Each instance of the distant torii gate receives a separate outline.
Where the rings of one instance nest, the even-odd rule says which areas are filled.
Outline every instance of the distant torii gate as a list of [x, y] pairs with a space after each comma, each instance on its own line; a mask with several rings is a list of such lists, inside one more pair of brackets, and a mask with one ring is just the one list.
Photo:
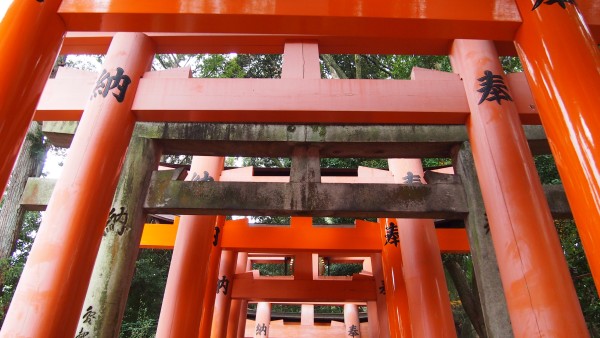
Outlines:
[[[463, 114], [417, 114], [412, 110], [398, 118], [393, 99], [376, 112], [354, 98], [354, 84], [364, 93], [378, 92], [378, 85], [336, 81], [340, 111], [328, 111], [322, 96], [315, 106], [305, 100], [298, 110], [281, 109], [289, 119], [281, 118], [277, 111], [260, 114], [254, 111], [252, 120], [238, 120], [243, 106], [227, 102], [224, 121], [296, 123], [465, 123], [468, 129], [498, 260], [515, 336], [587, 336], [587, 332], [551, 220], [520, 125], [512, 92], [506, 85], [493, 40], [505, 45], [513, 41], [522, 60], [540, 117], [546, 129], [597, 285], [600, 280], [600, 257], [596, 243], [600, 240], [600, 176], [598, 169], [600, 158], [596, 140], [600, 134], [600, 118], [595, 112], [600, 84], [598, 49], [591, 31], [597, 33], [598, 14], [594, 2], [576, 4], [566, 1], [516, 0], [474, 1], [458, 4], [440, 0], [401, 4], [387, 1], [337, 0], [290, 3], [276, 0], [262, 6], [245, 2], [233, 4], [224, 0], [199, 4], [192, 0], [134, 3], [114, 1], [45, 0], [41, 1], [13, 1], [0, 24], [0, 64], [11, 65], [0, 82], [0, 154], [6, 159], [0, 167], [0, 186], [4, 186], [37, 102], [66, 31], [109, 31], [256, 34], [245, 41], [260, 41], [260, 34], [277, 34], [287, 40], [312, 40], [329, 52], [359, 52], [361, 43], [369, 41], [367, 53], [438, 50], [450, 55], [455, 71], [461, 75], [469, 110]], [[0, 334], [4, 336], [68, 336], [73, 334], [122, 163], [138, 114], [154, 121], [164, 121], [170, 114], [150, 111], [146, 105], [135, 106], [134, 97], [145, 90], [142, 77], [155, 51], [171, 49], [159, 41], [172, 41], [181, 47], [192, 40], [149, 36], [141, 33], [116, 33], [108, 50], [104, 70], [87, 102], [63, 175], [55, 190]], [[262, 86], [266, 92], [281, 89], [311, 97], [310, 89], [319, 85], [316, 49], [309, 49], [310, 54], [293, 61], [276, 87]], [[195, 112], [193, 104], [180, 107], [196, 122], [207, 120], [220, 109], [208, 105]], [[237, 52], [240, 40], [226, 42], [227, 35], [215, 36], [221, 48], [234, 45]], [[176, 80], [173, 89], [186, 89], [190, 96], [211, 88], [193, 90]], [[386, 84], [406, 92], [411, 86], [390, 81]], [[307, 187], [320, 188], [319, 182], [305, 182]], [[215, 81], [214, 89], [232, 88]], [[196, 187], [192, 184], [175, 183], [167, 186]], [[296, 103], [280, 97], [282, 106]], [[244, 104], [252, 102], [251, 96], [241, 96]], [[270, 38], [269, 51], [277, 39]], [[317, 112], [303, 117], [299, 112]], [[161, 90], [168, 90], [170, 85], [163, 83]], [[591, 26], [584, 24], [582, 11]]]

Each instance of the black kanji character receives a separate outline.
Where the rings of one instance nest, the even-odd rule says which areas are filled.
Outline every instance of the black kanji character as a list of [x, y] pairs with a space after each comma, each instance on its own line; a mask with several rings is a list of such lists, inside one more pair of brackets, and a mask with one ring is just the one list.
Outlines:
[[575, 5], [575, 1], [573, 0], [545, 0], [547, 1], [541, 0], [536, 0], [536, 2], [533, 7], [532, 10], [532, 11], [539, 7], [542, 3], [546, 4], [547, 5], [551, 5], [556, 3], [561, 7], [564, 9], [566, 9], [566, 3], [569, 3]]
[[228, 290], [229, 281], [225, 275], [221, 277], [223, 278], [217, 281], [217, 289], [216, 293], [218, 294], [221, 289], [223, 289], [223, 294], [226, 295]]
[[220, 231], [220, 228], [217, 226], [215, 226], [214, 229], [214, 235], [213, 237], [214, 239], [212, 243], [214, 247], [215, 246], [218, 244], [218, 239]]
[[83, 323], [88, 324], [92, 324], [92, 322], [96, 317], [96, 312], [94, 311], [92, 306], [89, 306], [83, 316]]
[[201, 177], [195, 172], [193, 173], [191, 181], [208, 182], [213, 182], [214, 180], [214, 178], [210, 176], [208, 172], [206, 171], [204, 171], [204, 175], [205, 176]]
[[402, 183], [407, 184], [421, 183], [421, 180], [420, 175], [414, 175], [412, 172], [408, 171], [407, 174], [407, 176], [403, 177], [404, 182]]
[[109, 72], [107, 72], [105, 68], [96, 82], [96, 86], [93, 91], [93, 99], [99, 94], [105, 98], [111, 90], [116, 88], [119, 92], [117, 96], [114, 92], [113, 95], [119, 103], [123, 102], [128, 87], [131, 83], [130, 76], [124, 75], [124, 71], [121, 67], [117, 67], [115, 76], [111, 76]]
[[358, 328], [357, 329], [356, 325], [351, 325], [348, 331], [348, 336], [353, 337], [359, 336], [360, 334]]
[[382, 279], [381, 284], [379, 288], [379, 293], [383, 295], [387, 294], [386, 293], [384, 281]]
[[109, 215], [104, 232], [104, 235], [107, 235], [111, 231], [116, 231], [118, 235], [122, 236], [127, 228], [128, 214], [124, 207], [120, 207], [120, 213], [116, 214], [116, 209], [113, 207], [110, 212]]
[[264, 334], [266, 337], [267, 335], [267, 328], [266, 324], [262, 323], [258, 323], [256, 327], [256, 329], [255, 334], [261, 336]]
[[395, 223], [391, 222], [385, 227], [386, 235], [386, 240], [384, 245], [391, 244], [392, 244], [397, 247], [399, 242], [399, 236], [398, 229]]
[[91, 334], [88, 332], [83, 330], [83, 329], [82, 327], [75, 337], [76, 338], [84, 338], [89, 336]]
[[507, 91], [508, 89], [504, 82], [503, 78], [499, 75], [494, 75], [490, 70], [484, 71], [484, 76], [477, 79], [480, 83], [481, 88], [476, 91], [482, 93], [482, 96], [478, 104], [480, 104], [487, 100], [488, 101], [497, 101], [498, 104], [501, 104], [501, 100], [513, 101]]

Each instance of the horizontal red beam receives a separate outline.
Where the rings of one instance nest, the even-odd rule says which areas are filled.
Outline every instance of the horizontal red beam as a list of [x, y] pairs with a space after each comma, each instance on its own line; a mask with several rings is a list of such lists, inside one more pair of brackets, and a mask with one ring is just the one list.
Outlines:
[[[185, 33], [147, 33], [154, 42], [158, 54], [172, 53], [195, 54], [203, 53], [214, 54], [242, 53], [247, 54], [282, 54], [285, 42], [310, 40], [318, 43], [320, 54], [391, 54], [448, 55], [453, 39], [422, 39], [370, 37], [346, 37], [303, 35], [253, 35]], [[64, 40], [60, 54], [105, 54], [114, 34], [109, 32], [69, 32]], [[512, 41], [497, 41], [496, 46], [500, 55], [517, 55]]]
[[439, 0], [405, 1], [371, 0], [306, 0], [302, 1], [274, 0], [257, 2], [220, 0], [205, 1], [189, 0], [104, 1], [90, 0], [63, 0], [59, 12], [69, 31], [102, 31], [175, 32], [265, 34], [286, 34], [353, 37], [403, 37], [413, 39], [475, 38], [511, 41], [521, 20], [513, 0], [497, 0], [491, 1], [469, 0], [453, 1]]
[[372, 301], [376, 300], [376, 287], [373, 279], [361, 279], [344, 281], [336, 280], [298, 280], [270, 279], [266, 278], [262, 279], [250, 279], [234, 278], [232, 285], [232, 298], [271, 302], [304, 301], [309, 302], [317, 300], [323, 302], [349, 302]]
[[373, 253], [381, 251], [382, 242], [378, 224], [376, 223], [357, 220], [355, 228], [313, 227], [309, 222], [313, 220], [308, 217], [309, 223], [305, 224], [293, 224], [299, 222], [292, 222], [291, 227], [263, 227], [249, 226], [243, 222], [227, 223], [223, 231], [222, 245], [223, 249], [250, 252], [280, 252], [297, 251], [320, 252], [369, 252]]
[[[223, 248], [236, 251], [272, 253], [281, 252], [316, 252], [323, 253], [328, 252], [357, 253], [380, 252], [382, 247], [380, 232], [377, 224], [358, 220], [356, 228], [333, 228], [315, 227], [299, 224], [290, 227], [258, 226], [248, 226], [246, 218], [241, 220], [227, 221], [223, 231], [221, 239]], [[177, 230], [177, 224], [145, 224], [139, 248], [156, 249], [173, 249]], [[439, 246], [442, 253], [466, 253], [470, 252], [467, 235], [465, 229], [436, 229]], [[295, 219], [293, 223], [298, 223]]]
[[[469, 112], [463, 85], [460, 79], [447, 80], [447, 72], [442, 80], [337, 80], [315, 79], [222, 79], [142, 78], [132, 108], [138, 120], [144, 122], [184, 122], [263, 123], [298, 123], [427, 124], [464, 124]], [[35, 120], [79, 120], [84, 107], [88, 100], [97, 75], [93, 74], [85, 79], [59, 78], [49, 80], [38, 105]], [[540, 124], [532, 98], [523, 74], [514, 74], [507, 79], [522, 122], [526, 124]]]

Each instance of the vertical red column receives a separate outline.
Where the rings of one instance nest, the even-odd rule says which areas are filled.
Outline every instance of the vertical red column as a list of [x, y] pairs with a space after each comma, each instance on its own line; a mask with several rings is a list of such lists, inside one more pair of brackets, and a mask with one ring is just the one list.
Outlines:
[[18, 1], [14, 0], [9, 7], [4, 17], [0, 19], [0, 65], [3, 65], [2, 77], [0, 77], [0, 133], [2, 140], [0, 148], [0, 195], [4, 190], [35, 109], [60, 48], [65, 31], [65, 25], [56, 12], [62, 0], [30, 1]]
[[566, 337], [570, 336], [585, 337], [588, 333], [562, 251], [550, 212], [509, 90], [505, 85], [502, 69], [493, 42], [474, 40], [456, 40], [452, 48], [451, 59], [455, 71], [459, 72], [463, 80], [471, 113], [467, 123], [475, 163], [495, 249], [509, 313], [516, 337], [534, 337], [543, 336]]
[[142, 33], [118, 33], [114, 37], [106, 58], [103, 72], [100, 76], [85, 109], [64, 167], [64, 171], [55, 188], [0, 334], [5, 337], [40, 337], [44, 336], [65, 337], [74, 335], [91, 274], [128, 144], [130, 140], [136, 119], [130, 110], [140, 78], [150, 65], [154, 53], [152, 41]]
[[344, 304], [344, 320], [346, 335], [352, 337], [361, 337], [360, 330], [360, 323], [358, 313], [358, 306], [355, 304]]
[[[456, 337], [456, 331], [450, 304], [449, 296], [436, 233], [433, 221], [429, 219], [397, 219], [397, 235], [390, 231], [386, 233], [386, 245], [400, 245], [403, 259], [403, 268], [409, 309], [412, 322], [412, 332], [415, 337]], [[423, 171], [420, 159], [388, 159], [389, 167], [396, 183], [413, 184], [422, 184]]]
[[516, 0], [523, 22], [516, 35], [515, 43], [527, 77], [566, 192], [596, 285], [596, 289], [600, 291], [600, 198], [600, 117], [598, 113], [600, 85], [600, 53], [597, 46], [584, 22], [576, 4], [584, 5], [580, 2], [558, 1], [551, 4], [541, 2], [535, 9], [533, 0]]
[[[227, 338], [237, 338], [238, 334], [238, 330], [244, 330], [245, 328], [239, 327], [239, 318], [242, 311], [242, 307], [248, 305], [245, 301], [241, 299], [233, 299], [231, 302], [227, 331]], [[248, 253], [244, 252], [238, 252], [237, 261], [235, 271], [235, 273], [242, 273], [246, 272], [246, 267], [248, 263]]]
[[388, 311], [386, 301], [385, 283], [382, 268], [382, 261], [380, 253], [376, 253], [371, 256], [372, 267], [377, 289], [377, 298], [376, 302], [377, 306], [377, 313], [379, 330], [379, 338], [390, 338], [390, 327]]
[[401, 248], [392, 244], [385, 244], [388, 230], [397, 226], [395, 219], [379, 219], [379, 223], [381, 232], [383, 246], [381, 255], [382, 257], [382, 266], [384, 281], [384, 286], [382, 290], [386, 296], [386, 300], [389, 324], [390, 337], [394, 338], [407, 337], [412, 337], [412, 332], [411, 319], [408, 305], [406, 285], [404, 278], [403, 266]]
[[265, 302], [260, 302], [257, 304], [256, 317], [256, 323], [255, 338], [269, 337], [269, 331], [271, 316], [271, 303]]
[[[157, 337], [197, 337], [199, 332], [204, 291], [207, 284], [207, 269], [209, 262], [209, 257], [214, 239], [216, 216], [194, 216], [181, 216], [170, 267], [157, 330]], [[195, 156], [192, 161], [190, 173], [185, 180], [195, 181], [199, 184], [212, 184], [211, 180], [218, 180], [223, 169], [224, 157]]]
[[219, 271], [219, 277], [215, 289], [216, 295], [213, 318], [211, 332], [211, 337], [220, 338], [225, 338], [227, 333], [227, 328], [228, 324], [232, 290], [237, 257], [237, 253], [229, 250], [222, 250], [221, 261]]
[[199, 337], [210, 337], [210, 332], [211, 328], [215, 297], [216, 296], [214, 286], [216, 282], [222, 253], [221, 242], [225, 220], [225, 216], [217, 216], [217, 224], [215, 227], [215, 233], [213, 237], [213, 246], [211, 249], [208, 267], [208, 271], [206, 275], [206, 282], [202, 304], [201, 320], [199, 332]]

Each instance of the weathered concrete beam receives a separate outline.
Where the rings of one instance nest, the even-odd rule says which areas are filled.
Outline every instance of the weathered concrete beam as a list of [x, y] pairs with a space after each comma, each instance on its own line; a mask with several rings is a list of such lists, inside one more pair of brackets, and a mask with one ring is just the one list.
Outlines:
[[21, 205], [29, 211], [45, 211], [57, 181], [56, 179], [40, 178], [29, 178], [25, 187], [21, 200]]
[[[343, 126], [255, 124], [180, 123], [147, 123], [136, 123], [135, 135], [155, 139], [161, 143], [164, 154], [176, 154], [218, 156], [241, 156], [256, 157], [265, 156], [288, 157], [292, 154], [293, 147], [303, 143], [318, 146], [321, 157], [365, 157], [388, 158], [400, 157], [407, 158], [450, 157], [452, 147], [468, 140], [466, 129], [463, 125], [347, 125]], [[61, 147], [69, 147], [77, 122], [43, 122], [43, 132], [52, 144]], [[551, 153], [542, 126], [523, 126], [533, 154], [546, 154]]]
[[[146, 204], [147, 212], [169, 214], [214, 214], [217, 209], [219, 214], [238, 215], [327, 216], [347, 215], [351, 217], [368, 217], [406, 215], [413, 217], [424, 211], [417, 208], [427, 208], [426, 203], [436, 203], [441, 197], [434, 197], [437, 192], [462, 194], [462, 184], [448, 184], [445, 188], [439, 187], [421, 191], [426, 185], [406, 188], [396, 185], [374, 184], [333, 184], [327, 183], [311, 186], [314, 198], [323, 198], [329, 201], [327, 210], [322, 209], [317, 199], [303, 205], [309, 209], [303, 211], [299, 209], [302, 205], [291, 208], [292, 185], [284, 183], [220, 182], [193, 182], [171, 181], [173, 173], [165, 172], [155, 172]], [[21, 203], [27, 210], [44, 211], [57, 180], [40, 178], [30, 178], [25, 188]], [[562, 185], [544, 186], [553, 216], [558, 219], [571, 217], [570, 209]], [[452, 195], [447, 195], [449, 202], [445, 202], [431, 210], [430, 218], [461, 218], [467, 209], [464, 198], [455, 199]], [[410, 201], [397, 195], [403, 191], [410, 196], [428, 193], [431, 199], [414, 205], [414, 211], [409, 211], [413, 206], [409, 206]], [[208, 199], [198, 199], [199, 195], [212, 196]], [[436, 217], [440, 214], [451, 215], [451, 217]], [[443, 209], [452, 207], [457, 209], [451, 210]], [[231, 196], [232, 200], [223, 200]], [[372, 201], [368, 196], [374, 196]], [[242, 196], [242, 193], [251, 195]], [[160, 174], [165, 176], [156, 177]]]
[[300, 183], [213, 182], [172, 181], [170, 171], [158, 171], [153, 174], [150, 188], [145, 203], [145, 209], [152, 213], [244, 215], [253, 216], [313, 216], [350, 217], [399, 217], [422, 218], [462, 218], [467, 212], [464, 193], [460, 183], [442, 183], [422, 185], [368, 184]]

